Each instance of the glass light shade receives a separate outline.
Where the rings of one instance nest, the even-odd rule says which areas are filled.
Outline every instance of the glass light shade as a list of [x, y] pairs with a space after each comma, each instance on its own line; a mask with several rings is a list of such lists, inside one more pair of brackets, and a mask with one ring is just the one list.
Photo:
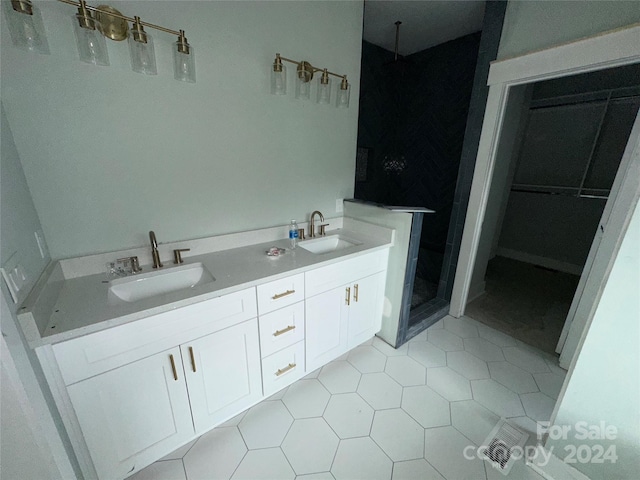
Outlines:
[[75, 36], [80, 60], [84, 62], [96, 65], [109, 66], [109, 58], [105, 38], [100, 32], [100, 23], [94, 19], [92, 21], [96, 29], [84, 28], [78, 24], [83, 15], [76, 14], [73, 20]]
[[40, 11], [35, 6], [31, 5], [32, 14], [18, 12], [13, 9], [9, 0], [1, 2], [5, 5], [5, 11], [11, 39], [14, 46], [27, 51], [43, 54], [50, 54], [49, 47]]
[[174, 78], [177, 80], [192, 83], [196, 83], [195, 58], [195, 51], [193, 47], [189, 45], [189, 52], [188, 54], [178, 51], [179, 42], [175, 42], [173, 50], [174, 66]]
[[295, 98], [305, 100], [310, 100], [310, 90], [311, 82], [309, 81], [305, 82], [298, 77], [296, 79]]
[[347, 85], [346, 89], [342, 89], [342, 86], [339, 86], [336, 97], [336, 107], [341, 108], [349, 108], [350, 92], [351, 85]]
[[147, 43], [139, 42], [135, 40], [133, 34], [129, 35], [128, 41], [129, 47], [132, 70], [135, 72], [150, 75], [157, 75], [157, 68], [153, 40], [149, 33], [145, 33]]
[[326, 83], [322, 83], [322, 75], [318, 79], [317, 104], [329, 104], [331, 96], [331, 79], [329, 78], [325, 79]]
[[286, 95], [286, 68], [284, 65], [280, 65], [280, 71], [275, 71], [273, 65], [271, 68], [271, 93], [277, 95]]

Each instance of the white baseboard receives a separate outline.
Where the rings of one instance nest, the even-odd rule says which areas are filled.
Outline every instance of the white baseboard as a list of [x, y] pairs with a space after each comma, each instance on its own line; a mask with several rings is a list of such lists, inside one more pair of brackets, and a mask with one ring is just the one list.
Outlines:
[[544, 478], [548, 480], [589, 480], [589, 478], [581, 472], [563, 461], [554, 455], [551, 451], [547, 450], [541, 445], [537, 445], [537, 449], [536, 454], [530, 457], [526, 460], [526, 464]]
[[582, 274], [583, 266], [561, 261], [554, 259], [531, 254], [501, 247], [497, 249], [496, 255], [527, 263], [528, 263], [580, 276]]

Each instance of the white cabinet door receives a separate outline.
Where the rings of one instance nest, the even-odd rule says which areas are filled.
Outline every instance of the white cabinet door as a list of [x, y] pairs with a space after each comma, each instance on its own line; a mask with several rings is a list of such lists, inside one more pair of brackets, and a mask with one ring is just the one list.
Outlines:
[[122, 478], [157, 459], [187, 441], [194, 435], [194, 431], [180, 355], [180, 351], [177, 347], [68, 386], [68, 392], [97, 472], [100, 479]]
[[235, 415], [258, 401], [262, 398], [261, 367], [257, 321], [253, 319], [181, 345], [182, 355], [196, 433], [203, 432]]
[[351, 286], [351, 301], [348, 310], [349, 315], [348, 320], [348, 348], [350, 349], [369, 339], [379, 331], [381, 327], [382, 311], [384, 296], [385, 272], [381, 272], [376, 274], [354, 282]]
[[306, 370], [309, 372], [322, 366], [345, 352], [347, 348], [347, 340], [348, 304], [350, 300], [350, 290], [347, 286], [336, 288], [307, 299], [305, 303]]

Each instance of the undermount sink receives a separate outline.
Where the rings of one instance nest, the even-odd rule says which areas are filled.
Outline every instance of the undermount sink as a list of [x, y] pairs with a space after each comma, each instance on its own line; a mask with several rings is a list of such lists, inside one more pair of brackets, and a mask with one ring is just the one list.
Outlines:
[[360, 245], [361, 243], [338, 234], [324, 237], [306, 240], [299, 243], [300, 247], [314, 254], [321, 254], [333, 252]]
[[108, 295], [113, 295], [124, 302], [132, 302], [172, 292], [191, 288], [215, 281], [215, 279], [202, 263], [196, 263], [175, 267], [171, 267], [165, 270], [159, 270], [120, 279], [113, 280]]

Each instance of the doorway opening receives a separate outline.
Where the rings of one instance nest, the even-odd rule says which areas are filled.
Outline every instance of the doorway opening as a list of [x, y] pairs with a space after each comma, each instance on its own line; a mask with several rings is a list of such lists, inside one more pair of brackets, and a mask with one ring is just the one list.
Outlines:
[[476, 293], [466, 306], [466, 315], [549, 353], [554, 354], [610, 192], [640, 104], [640, 66], [632, 65], [536, 83], [527, 87], [511, 159], [497, 165], [507, 170], [502, 203], [494, 205], [495, 229], [488, 256], [477, 257], [475, 279], [481, 283], [473, 287]]

